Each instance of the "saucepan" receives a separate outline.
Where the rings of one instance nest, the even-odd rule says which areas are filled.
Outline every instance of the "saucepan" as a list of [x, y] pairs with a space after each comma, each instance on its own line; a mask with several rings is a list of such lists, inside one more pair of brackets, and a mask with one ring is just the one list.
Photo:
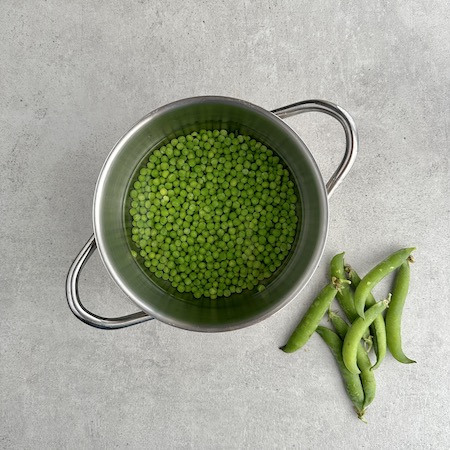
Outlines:
[[[78, 254], [69, 270], [66, 283], [66, 293], [69, 306], [77, 318], [92, 326], [107, 329], [121, 328], [153, 319], [157, 319], [169, 325], [193, 331], [210, 332], [230, 331], [255, 324], [273, 315], [295, 298], [311, 278], [320, 261], [326, 242], [329, 220], [328, 199], [350, 170], [356, 157], [358, 142], [356, 129], [353, 119], [344, 109], [328, 101], [318, 100], [303, 101], [270, 111], [240, 99], [214, 96], [204, 96], [179, 100], [156, 109], [141, 119], [120, 138], [107, 157], [98, 177], [93, 200], [93, 234]], [[282, 158], [292, 174], [298, 192], [301, 221], [289, 256], [262, 292], [242, 292], [226, 298], [211, 299], [207, 298], [194, 299], [188, 295], [181, 296], [155, 282], [137, 263], [130, 251], [126, 213], [126, 200], [132, 178], [148, 154], [166, 141], [196, 130], [213, 128], [238, 130], [251, 136], [272, 149]], [[325, 184], [314, 158], [301, 138], [283, 119], [304, 112], [322, 112], [338, 120], [344, 129], [346, 144], [343, 158], [329, 181]], [[137, 308], [138, 312], [123, 317], [105, 318], [90, 312], [81, 302], [78, 290], [80, 273], [96, 248], [109, 275]]]

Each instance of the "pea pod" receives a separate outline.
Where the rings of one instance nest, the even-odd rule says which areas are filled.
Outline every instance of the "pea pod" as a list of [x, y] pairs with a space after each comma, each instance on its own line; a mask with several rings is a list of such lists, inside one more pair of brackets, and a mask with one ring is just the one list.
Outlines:
[[416, 362], [416, 361], [409, 359], [404, 353], [402, 349], [401, 332], [401, 320], [402, 312], [408, 291], [410, 278], [410, 271], [409, 262], [405, 261], [401, 266], [397, 274], [392, 295], [390, 306], [386, 314], [387, 344], [391, 353], [399, 362], [407, 364]]
[[378, 315], [382, 313], [388, 306], [390, 299], [388, 298], [377, 303], [371, 307], [366, 311], [365, 318], [360, 317], [353, 322], [344, 339], [343, 352], [343, 359], [348, 370], [355, 374], [359, 374], [360, 371], [357, 365], [357, 350], [364, 333], [372, 323]]
[[[371, 369], [371, 362], [367, 353], [360, 342], [357, 349], [357, 364], [361, 372], [360, 377], [364, 393], [363, 409], [365, 409], [371, 404], [375, 397], [376, 389], [376, 383], [373, 371]], [[348, 324], [337, 314], [332, 311], [329, 311], [329, 317], [337, 333], [342, 340], [344, 340], [349, 328]]]
[[319, 325], [316, 330], [316, 331], [323, 339], [330, 349], [339, 367], [345, 386], [347, 393], [353, 404], [359, 418], [363, 421], [364, 411], [364, 393], [360, 378], [359, 376], [351, 373], [346, 367], [342, 358], [342, 349], [343, 343], [340, 337], [330, 329]]
[[307, 342], [316, 329], [336, 295], [342, 284], [342, 280], [338, 280], [333, 278], [331, 283], [325, 286], [313, 302], [290, 337], [287, 343], [281, 349], [287, 353], [292, 353], [303, 347]]
[[[376, 317], [371, 327], [375, 343], [374, 347], [377, 358], [376, 364], [373, 366], [373, 370], [379, 367], [381, 363], [384, 359], [386, 355], [387, 344], [386, 341], [386, 328], [383, 316], [381, 314]], [[346, 266], [347, 275], [355, 289], [360, 285], [361, 280], [355, 270], [349, 266]], [[369, 293], [366, 298], [365, 304], [365, 308], [369, 308], [377, 303], [373, 295]]]
[[[356, 311], [354, 303], [354, 296], [350, 285], [344, 284], [338, 292], [337, 291], [336, 297], [340, 306], [348, 320], [352, 322], [358, 317], [359, 317]], [[344, 262], [344, 252], [334, 256], [330, 263], [330, 270], [331, 276], [340, 279], [344, 279], [346, 276], [346, 272]], [[369, 333], [368, 329], [363, 338], [366, 343], [370, 343], [369, 347], [371, 347], [370, 333]], [[353, 283], [351, 279], [349, 283]]]
[[375, 286], [378, 283], [390, 273], [402, 265], [404, 261], [408, 258], [415, 249], [416, 248], [404, 248], [394, 253], [377, 265], [363, 277], [355, 292], [355, 307], [356, 311], [360, 317], [364, 317], [364, 308], [367, 297]]
[[[352, 322], [358, 317], [355, 307], [353, 298], [350, 287], [347, 283], [341, 287], [340, 291], [337, 292], [336, 297], [340, 306], [348, 319]], [[340, 253], [333, 257], [330, 263], [330, 269], [331, 277], [334, 277], [338, 279], [345, 279], [346, 275], [344, 267], [344, 253]]]

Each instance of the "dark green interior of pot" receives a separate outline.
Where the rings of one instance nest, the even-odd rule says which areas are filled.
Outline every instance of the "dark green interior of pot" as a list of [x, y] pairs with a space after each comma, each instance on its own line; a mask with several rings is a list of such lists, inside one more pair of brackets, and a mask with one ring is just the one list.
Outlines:
[[[94, 200], [94, 229], [100, 254], [110, 274], [119, 285], [138, 306], [151, 315], [169, 324], [187, 329], [201, 331], [224, 331], [243, 327], [259, 321], [269, 316], [289, 302], [308, 281], [318, 263], [325, 243], [327, 228], [327, 201], [325, 188], [319, 171], [307, 148], [297, 135], [281, 120], [269, 112], [243, 101], [219, 97], [202, 97], [173, 103], [155, 111], [141, 121], [120, 140], [110, 154], [100, 175]], [[152, 150], [157, 148], [169, 139], [203, 129], [215, 128], [239, 131], [249, 135], [273, 149], [283, 160], [288, 167], [299, 193], [298, 214], [301, 218], [297, 231], [296, 239], [288, 257], [268, 282], [264, 292], [247, 291], [225, 298], [197, 300], [189, 294], [180, 294], [166, 281], [157, 279], [131, 256], [130, 224], [127, 213], [129, 185]]]

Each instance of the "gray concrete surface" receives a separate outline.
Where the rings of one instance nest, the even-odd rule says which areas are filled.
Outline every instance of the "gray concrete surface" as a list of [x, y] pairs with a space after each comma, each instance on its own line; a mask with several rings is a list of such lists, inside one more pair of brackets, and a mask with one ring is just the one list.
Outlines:
[[[250, 1], [43, 1], [1, 1], [0, 79], [0, 449], [311, 449], [332, 448], [449, 449], [449, 337], [447, 320], [449, 259], [449, 192], [450, 5], [445, 1], [342, 2]], [[112, 145], [143, 114], [174, 100], [204, 93], [238, 97], [270, 109], [304, 99], [321, 98], [336, 102], [352, 113], [360, 132], [360, 153], [354, 169], [330, 201], [330, 229], [324, 257], [311, 282], [288, 307], [262, 323], [239, 331], [214, 335], [186, 332], [155, 321], [119, 331], [104, 332], [84, 325], [71, 314], [65, 301], [64, 282], [70, 263], [92, 232], [91, 205], [97, 175]], [[417, 245], [410, 295], [403, 319], [404, 349], [419, 363], [404, 367], [389, 356], [377, 372], [378, 392], [364, 425], [354, 417], [330, 353], [315, 335], [304, 350], [288, 356], [278, 350], [326, 278], [328, 261], [335, 252], [346, 250], [348, 260], [363, 273], [396, 247]], [[343, 144], [342, 130], [329, 118], [313, 114], [288, 121], [308, 144], [327, 178], [339, 160]], [[84, 270], [79, 290], [87, 306], [100, 314], [125, 314], [134, 308], [110, 279], [96, 254]]]

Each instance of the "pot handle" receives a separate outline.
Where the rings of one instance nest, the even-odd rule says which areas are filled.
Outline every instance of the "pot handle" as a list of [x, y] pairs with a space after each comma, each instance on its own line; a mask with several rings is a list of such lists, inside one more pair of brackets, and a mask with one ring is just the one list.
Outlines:
[[82, 304], [79, 298], [78, 289], [78, 280], [82, 269], [91, 255], [97, 247], [94, 235], [92, 235], [73, 262], [69, 270], [66, 281], [66, 294], [68, 303], [70, 308], [76, 317], [87, 324], [98, 328], [107, 329], [114, 329], [121, 328], [137, 324], [146, 321], [154, 319], [142, 311], [125, 316], [114, 318], [104, 318], [96, 315], [87, 310]]
[[345, 152], [342, 161], [327, 183], [326, 188], [328, 193], [328, 197], [331, 197], [337, 187], [348, 174], [356, 158], [358, 147], [358, 137], [356, 127], [354, 121], [348, 112], [337, 105], [327, 101], [321, 100], [307, 100], [273, 110], [272, 112], [282, 119], [299, 114], [307, 112], [321, 112], [329, 115], [338, 120], [344, 129], [346, 140]]

